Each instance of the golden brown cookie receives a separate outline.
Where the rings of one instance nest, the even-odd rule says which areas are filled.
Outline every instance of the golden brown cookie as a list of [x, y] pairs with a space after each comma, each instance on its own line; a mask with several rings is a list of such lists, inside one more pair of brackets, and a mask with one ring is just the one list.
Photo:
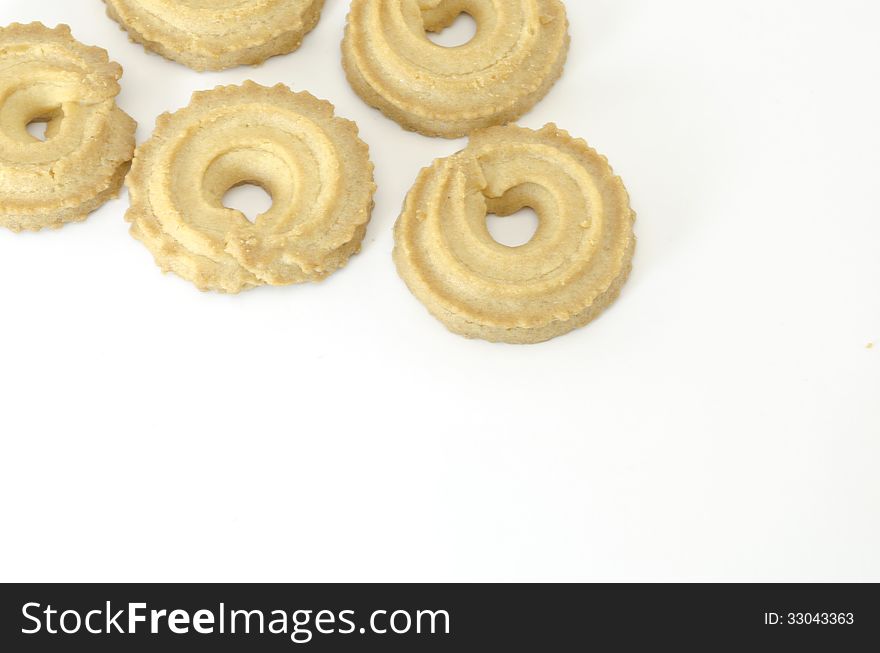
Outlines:
[[[77, 43], [66, 24], [50, 29], [38, 22], [26, 25], [15, 24], [0, 29], [0, 226], [16, 231], [59, 227], [66, 223], [84, 220], [89, 214], [118, 193], [134, 150], [136, 123], [116, 105], [122, 68], [109, 60], [106, 50]], [[45, 142], [31, 135], [26, 129], [32, 122], [47, 122]]]
[[[137, 149], [127, 182], [132, 204], [125, 218], [132, 223], [131, 233], [151, 250], [159, 266], [193, 282], [201, 289], [235, 293], [261, 284], [280, 285], [321, 280], [342, 266], [360, 247], [371, 212], [375, 188], [368, 148], [359, 138], [356, 124], [334, 116], [334, 106], [307, 93], [295, 93], [281, 83], [271, 89], [247, 81], [243, 86], [226, 86], [194, 94], [190, 106], [175, 113], [160, 116], [153, 136]], [[252, 223], [239, 211], [222, 206], [226, 191], [244, 183], [263, 187], [273, 197], [273, 206]]]
[[[422, 170], [408, 197], [396, 226], [394, 258], [401, 276], [418, 299], [452, 331], [468, 337], [519, 344], [542, 342], [584, 325], [599, 315], [617, 296], [630, 271], [635, 243], [632, 212], [626, 189], [605, 158], [552, 124], [538, 131], [512, 126], [491, 128], [473, 133], [467, 148]], [[514, 249], [493, 240], [486, 226], [487, 212], [507, 217], [527, 206], [539, 214], [540, 226], [530, 242]]]
[[[466, 135], [475, 129], [504, 124], [517, 119], [543, 98], [562, 73], [569, 46], [568, 24], [564, 5], [558, 0], [353, 0], [342, 47], [344, 67], [351, 86], [363, 99], [405, 128], [427, 135], [453, 138]], [[477, 24], [477, 33], [471, 41], [458, 47], [446, 48], [433, 43], [425, 34], [446, 28], [463, 12], [472, 16]]]
[[198, 71], [220, 70], [240, 65], [261, 63], [272, 56], [289, 53], [297, 49], [305, 35], [313, 29], [319, 20], [324, 0], [105, 0], [108, 15], [127, 30], [132, 40], [161, 55]]

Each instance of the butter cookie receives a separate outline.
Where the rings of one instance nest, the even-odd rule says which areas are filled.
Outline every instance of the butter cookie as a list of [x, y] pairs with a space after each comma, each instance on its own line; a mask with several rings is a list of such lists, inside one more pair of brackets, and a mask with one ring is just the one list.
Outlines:
[[126, 30], [132, 40], [161, 55], [198, 71], [221, 70], [245, 64], [260, 64], [272, 56], [290, 53], [299, 47], [305, 35], [315, 27], [320, 17], [325, 0], [105, 0], [108, 15]]
[[[362, 99], [405, 128], [427, 135], [454, 138], [466, 135], [475, 129], [504, 124], [517, 119], [543, 98], [562, 73], [569, 46], [568, 23], [564, 5], [558, 0], [353, 0], [342, 45], [343, 63], [350, 84]], [[471, 41], [458, 47], [447, 48], [431, 42], [426, 33], [443, 30], [462, 13], [470, 14], [477, 24], [477, 33]]]
[[[0, 226], [16, 231], [59, 227], [66, 223], [84, 220], [90, 213], [118, 194], [134, 151], [136, 123], [115, 104], [123, 68], [109, 60], [106, 50], [81, 44], [72, 37], [69, 27], [63, 24], [51, 29], [39, 23], [15, 24], [0, 29]], [[44, 141], [30, 134], [27, 127], [34, 122], [47, 122]]]
[[[282, 285], [321, 280], [345, 264], [359, 250], [371, 213], [375, 188], [368, 148], [359, 138], [356, 124], [334, 116], [334, 106], [307, 93], [295, 93], [282, 84], [269, 88], [248, 82], [240, 86], [227, 86], [195, 93], [188, 108], [160, 116], [153, 136], [137, 149], [127, 182], [132, 202], [126, 216], [133, 236], [146, 244], [160, 267], [193, 282], [200, 289], [234, 293], [260, 285]], [[273, 199], [273, 206], [251, 222], [240, 211], [224, 207], [222, 201], [229, 189], [242, 184], [260, 185]]]
[[[590, 322], [615, 300], [629, 274], [635, 245], [632, 211], [626, 189], [604, 157], [551, 124], [538, 131], [513, 126], [495, 127], [473, 133], [467, 148], [424, 169], [409, 194], [395, 229], [394, 257], [399, 273], [415, 296], [451, 331], [469, 337], [517, 344], [538, 343], [564, 334]], [[507, 217], [525, 207], [532, 207], [541, 219], [537, 232], [528, 244], [514, 248], [497, 243], [486, 226], [487, 212]]]

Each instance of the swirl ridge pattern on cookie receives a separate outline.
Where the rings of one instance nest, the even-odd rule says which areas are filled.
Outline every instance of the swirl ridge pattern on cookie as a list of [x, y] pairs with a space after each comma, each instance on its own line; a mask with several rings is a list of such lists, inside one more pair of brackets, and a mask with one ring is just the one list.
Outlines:
[[[342, 47], [344, 67], [351, 86], [364, 100], [404, 127], [427, 135], [453, 138], [466, 135], [475, 129], [504, 124], [517, 119], [544, 97], [562, 73], [569, 46], [568, 23], [564, 6], [559, 0], [353, 0]], [[458, 47], [446, 48], [433, 43], [425, 34], [448, 27], [462, 12], [471, 15], [477, 23], [477, 33], [471, 41]]]
[[240, 65], [258, 64], [273, 56], [289, 53], [297, 49], [305, 35], [315, 27], [320, 18], [324, 0], [105, 0], [108, 15], [127, 30], [132, 40], [165, 57], [199, 71], [224, 69]]
[[[589, 323], [616, 298], [629, 273], [634, 250], [633, 215], [625, 187], [601, 155], [551, 124], [538, 131], [513, 126], [495, 127], [473, 133], [468, 148], [423, 170], [410, 192], [395, 228], [394, 257], [399, 273], [415, 296], [452, 331], [468, 337], [519, 344], [543, 342]], [[486, 213], [508, 216], [527, 206], [537, 211], [541, 222], [531, 242], [513, 249], [494, 241], [486, 225]]]
[[[122, 68], [110, 61], [105, 50], [84, 45], [75, 40], [66, 24], [51, 29], [39, 23], [15, 24], [0, 29], [0, 226], [16, 231], [59, 227], [66, 223], [84, 220], [89, 214], [118, 193], [134, 150], [136, 123], [116, 105]], [[46, 139], [41, 140], [28, 133], [27, 126], [33, 122], [47, 122]]]
[[[334, 116], [334, 106], [305, 92], [295, 93], [282, 84], [269, 88], [248, 82], [241, 86], [227, 86], [195, 93], [188, 108], [159, 117], [154, 135], [138, 149], [127, 182], [132, 200], [127, 216], [133, 236], [145, 243], [164, 272], [173, 271], [203, 289], [234, 293], [260, 285], [280, 285], [321, 280], [345, 264], [359, 250], [372, 209], [375, 186], [368, 148], [359, 138], [356, 124]], [[273, 198], [273, 206], [252, 223], [240, 212], [223, 206], [222, 201], [227, 190], [246, 183], [262, 186]]]

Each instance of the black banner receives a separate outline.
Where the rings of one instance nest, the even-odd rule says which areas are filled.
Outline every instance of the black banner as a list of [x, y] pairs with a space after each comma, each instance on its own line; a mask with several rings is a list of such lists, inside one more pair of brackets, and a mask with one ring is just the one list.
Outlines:
[[0, 586], [0, 651], [134, 651], [317, 651], [554, 651], [583, 650], [601, 643], [622, 651], [651, 640], [661, 650], [714, 650], [721, 646], [773, 646], [783, 650], [866, 650], [880, 643], [880, 596], [875, 585], [295, 585], [33, 584]]

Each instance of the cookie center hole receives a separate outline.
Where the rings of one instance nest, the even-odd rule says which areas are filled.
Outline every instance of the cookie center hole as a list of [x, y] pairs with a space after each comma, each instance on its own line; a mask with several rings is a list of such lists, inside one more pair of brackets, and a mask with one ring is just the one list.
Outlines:
[[64, 117], [63, 108], [60, 105], [56, 106], [45, 106], [33, 112], [25, 127], [26, 132], [36, 141], [44, 142], [52, 138], [59, 132], [60, 124]]
[[487, 228], [495, 241], [508, 247], [519, 247], [525, 245], [533, 239], [539, 226], [539, 218], [537, 213], [528, 206], [507, 216], [502, 216], [491, 213], [487, 214]]
[[245, 182], [231, 188], [225, 195], [222, 202], [224, 207], [240, 211], [249, 221], [254, 222], [261, 215], [269, 211], [274, 203], [271, 196], [265, 189], [258, 185], [250, 182]]
[[31, 121], [26, 127], [28, 133], [34, 138], [40, 141], [46, 141], [47, 139], [48, 119], [42, 118]]
[[474, 18], [465, 12], [461, 12], [449, 25], [445, 26], [430, 27], [426, 33], [429, 39], [438, 46], [449, 48], [458, 47], [469, 43], [475, 36], [477, 32], [477, 24]]

